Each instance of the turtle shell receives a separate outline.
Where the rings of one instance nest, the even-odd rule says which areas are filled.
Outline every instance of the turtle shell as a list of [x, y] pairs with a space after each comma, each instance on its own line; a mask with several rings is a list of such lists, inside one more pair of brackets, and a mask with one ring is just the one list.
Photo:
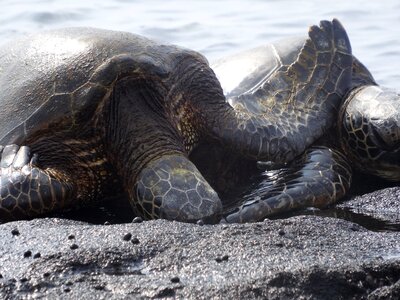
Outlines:
[[0, 144], [22, 143], [27, 138], [40, 130], [62, 123], [64, 127], [73, 130], [76, 126], [93, 118], [100, 103], [111, 93], [112, 87], [117, 79], [126, 76], [141, 76], [145, 71], [147, 75], [152, 72], [162, 77], [167, 76], [171, 65], [169, 54], [183, 50], [171, 45], [163, 45], [142, 37], [128, 33], [88, 28], [69, 28], [32, 35], [4, 45], [0, 49]]
[[278, 41], [273, 44], [269, 44], [261, 46], [235, 54], [219, 60], [213, 63], [212, 67], [221, 85], [228, 100], [243, 94], [252, 93], [272, 76], [277, 69], [284, 65], [289, 65], [295, 62], [304, 44], [306, 37], [299, 36], [297, 37], [291, 37]]

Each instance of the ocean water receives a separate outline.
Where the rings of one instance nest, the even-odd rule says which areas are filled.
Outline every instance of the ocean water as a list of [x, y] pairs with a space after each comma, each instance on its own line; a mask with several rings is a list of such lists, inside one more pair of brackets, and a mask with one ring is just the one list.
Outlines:
[[88, 26], [127, 31], [198, 50], [208, 57], [211, 62], [218, 58], [290, 35], [305, 34], [309, 25], [317, 24], [321, 19], [339, 18], [347, 30], [353, 47], [353, 53], [368, 67], [379, 83], [395, 88], [400, 89], [400, 0], [367, 1], [363, 0], [202, 0], [77, 0], [60, 1], [54, 0], [0, 0], [1, 5], [0, 22], [0, 45], [25, 33], [68, 26]]

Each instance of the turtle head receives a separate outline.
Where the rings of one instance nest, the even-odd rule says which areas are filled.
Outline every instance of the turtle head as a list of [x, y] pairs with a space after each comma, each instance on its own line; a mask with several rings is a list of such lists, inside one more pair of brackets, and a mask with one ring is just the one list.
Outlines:
[[396, 91], [373, 85], [363, 86], [352, 91], [346, 101], [341, 114], [341, 141], [344, 149], [359, 170], [368, 173], [373, 174], [392, 181], [400, 181], [400, 94]]

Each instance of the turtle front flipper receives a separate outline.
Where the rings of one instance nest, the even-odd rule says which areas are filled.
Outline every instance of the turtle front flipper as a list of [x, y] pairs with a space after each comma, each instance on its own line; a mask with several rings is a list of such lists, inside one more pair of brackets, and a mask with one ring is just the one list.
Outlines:
[[222, 204], [217, 194], [206, 181], [191, 161], [190, 161], [183, 155], [176, 154], [174, 155], [165, 155], [150, 162], [140, 173], [134, 188], [135, 197], [136, 201], [132, 201], [133, 208], [146, 218], [162, 218], [174, 220], [190, 222], [196, 221], [201, 219], [207, 222], [215, 222], [217, 217], [219, 217], [222, 209]]
[[62, 207], [65, 202], [73, 196], [73, 185], [53, 177], [50, 173], [43, 170], [37, 166], [37, 156], [30, 153], [30, 148], [26, 146], [18, 146], [14, 144], [5, 146], [1, 153], [0, 190], [0, 220], [19, 219], [39, 215], [53, 210], [57, 207]]
[[[165, 109], [154, 104], [155, 98], [160, 101], [158, 90], [161, 80], [155, 76], [149, 76], [146, 80], [133, 78], [127, 78], [117, 83], [104, 110], [105, 142], [109, 160], [116, 169], [130, 200], [132, 206], [137, 214], [147, 219], [163, 218], [177, 221], [194, 222], [202, 219], [207, 222], [213, 222], [220, 214], [222, 207], [219, 197], [195, 166], [188, 158], [188, 154], [186, 149], [190, 142], [172, 123], [171, 118], [176, 117], [171, 113], [164, 114]], [[187, 117], [183, 113], [181, 117]]]
[[324, 207], [335, 202], [346, 194], [350, 186], [351, 182], [352, 171], [344, 156], [339, 151], [324, 147], [312, 147], [301, 156], [296, 159], [285, 169], [279, 170], [277, 176], [271, 176], [269, 181], [264, 179], [257, 186], [253, 186], [251, 190], [245, 194], [242, 200], [244, 204], [225, 215], [224, 220], [230, 223], [239, 222], [253, 222], [260, 221], [269, 216], [288, 211], [308, 207]]
[[204, 108], [207, 113], [214, 116], [209, 124], [213, 137], [217, 140], [221, 140], [223, 144], [249, 157], [277, 162], [287, 162], [299, 155], [327, 131], [337, 116], [342, 99], [349, 89], [351, 84], [351, 75], [352, 59], [350, 42], [344, 28], [336, 19], [331, 22], [322, 21], [320, 26], [312, 26], [309, 31], [309, 37], [298, 51], [291, 52], [286, 45], [276, 45], [273, 52], [278, 65], [273, 69], [250, 89], [228, 100], [232, 106], [224, 106]]
[[44, 137], [28, 147], [13, 144], [0, 148], [0, 222], [16, 219], [24, 219], [62, 210], [86, 205], [91, 202], [117, 193], [117, 185], [113, 179], [113, 174], [100, 150], [96, 151], [88, 147], [92, 146], [89, 139], [82, 140], [63, 138], [48, 138]]

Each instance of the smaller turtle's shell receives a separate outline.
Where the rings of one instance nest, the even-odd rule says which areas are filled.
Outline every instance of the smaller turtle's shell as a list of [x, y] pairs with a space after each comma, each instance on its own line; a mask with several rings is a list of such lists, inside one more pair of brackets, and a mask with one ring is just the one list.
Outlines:
[[75, 125], [92, 118], [99, 103], [109, 95], [117, 78], [125, 76], [143, 76], [143, 73], [150, 74], [155, 72], [160, 77], [167, 76], [175, 63], [173, 54], [186, 52], [193, 56], [193, 52], [168, 45], [159, 44], [146, 38], [128, 33], [88, 28], [69, 28], [32, 35], [0, 47], [0, 144], [21, 143], [28, 137], [40, 130], [60, 122], [72, 130]]
[[289, 65], [295, 62], [304, 44], [306, 38], [301, 36], [296, 37], [291, 37], [277, 42], [273, 44], [269, 44], [248, 50], [216, 61], [212, 66], [221, 84], [227, 99], [233, 98], [242, 94], [253, 92], [266, 81], [267, 81], [276, 70], [283, 65]]

